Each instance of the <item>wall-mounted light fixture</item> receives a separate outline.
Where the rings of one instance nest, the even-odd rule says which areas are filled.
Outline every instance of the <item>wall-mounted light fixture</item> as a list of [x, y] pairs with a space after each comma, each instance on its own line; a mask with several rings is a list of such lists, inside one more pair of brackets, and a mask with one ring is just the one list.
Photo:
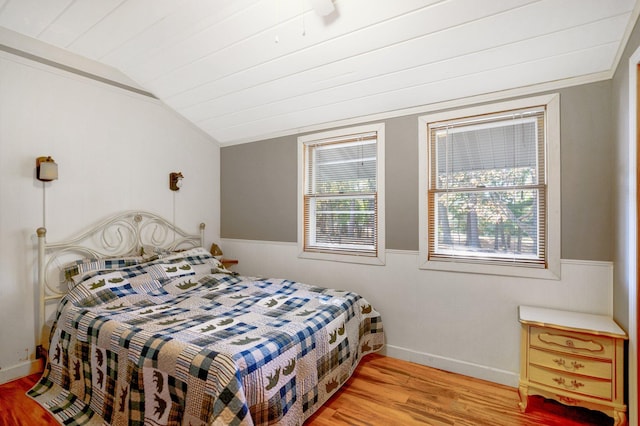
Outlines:
[[169, 176], [169, 188], [173, 191], [178, 191], [182, 186], [182, 179], [184, 178], [181, 172], [171, 172]]
[[45, 156], [36, 158], [36, 176], [38, 180], [45, 182], [53, 181], [58, 179], [58, 166], [52, 158], [51, 156]]
[[36, 157], [36, 178], [42, 182], [43, 198], [42, 206], [43, 208], [42, 227], [46, 229], [46, 195], [45, 182], [49, 182], [58, 179], [58, 166], [51, 156]]

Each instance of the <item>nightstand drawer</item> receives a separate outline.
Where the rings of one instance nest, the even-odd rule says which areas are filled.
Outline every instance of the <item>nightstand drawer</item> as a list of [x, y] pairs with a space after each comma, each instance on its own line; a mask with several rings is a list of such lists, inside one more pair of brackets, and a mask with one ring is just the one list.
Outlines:
[[610, 380], [612, 377], [612, 363], [610, 362], [591, 359], [554, 352], [549, 352], [531, 348], [529, 355], [529, 362], [536, 365], [553, 369], [563, 372], [574, 373], [597, 378]]
[[558, 371], [550, 370], [532, 365], [530, 367], [530, 381], [555, 388], [580, 394], [610, 400], [612, 396], [612, 386], [611, 381], [605, 380], [600, 380], [593, 378], [567, 374]]
[[531, 326], [530, 331], [530, 345], [534, 347], [582, 355], [607, 359], [613, 359], [614, 349], [613, 339], [609, 337], [574, 333], [567, 331]]

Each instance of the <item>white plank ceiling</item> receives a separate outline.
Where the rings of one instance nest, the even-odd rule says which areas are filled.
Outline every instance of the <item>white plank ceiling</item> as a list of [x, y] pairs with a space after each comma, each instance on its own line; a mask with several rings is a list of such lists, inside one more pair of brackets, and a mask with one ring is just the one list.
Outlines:
[[284, 135], [345, 120], [354, 120], [498, 91], [559, 81], [584, 81], [610, 78], [638, 14], [635, 0], [332, 0], [335, 10], [324, 18], [314, 11], [310, 0], [0, 0], [0, 26], [117, 69], [224, 145]]

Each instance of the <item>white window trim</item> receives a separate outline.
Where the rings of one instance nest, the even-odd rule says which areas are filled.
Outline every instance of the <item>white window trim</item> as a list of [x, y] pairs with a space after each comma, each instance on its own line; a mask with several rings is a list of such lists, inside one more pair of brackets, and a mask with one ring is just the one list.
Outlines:
[[[449, 111], [421, 116], [418, 121], [419, 145], [419, 265], [421, 269], [467, 273], [511, 276], [559, 280], [561, 273], [561, 201], [560, 193], [561, 187], [560, 164], [560, 105], [559, 94], [551, 94]], [[428, 260], [428, 200], [427, 127], [428, 123], [436, 122], [458, 118], [531, 107], [541, 105], [546, 105], [546, 138], [547, 208], [547, 268], [534, 268], [522, 266], [495, 265], [483, 263], [466, 262], [463, 260], [447, 259]]]
[[[298, 249], [298, 258], [323, 260], [341, 262], [377, 265], [385, 265], [385, 185], [385, 123], [380, 123], [339, 129], [306, 135], [298, 137], [298, 206], [297, 211]], [[377, 166], [376, 170], [377, 176], [377, 210], [378, 214], [377, 221], [377, 256], [362, 256], [347, 254], [311, 252], [304, 251], [304, 172], [305, 168], [304, 159], [304, 151], [305, 145], [319, 140], [337, 138], [351, 134], [377, 132]]]

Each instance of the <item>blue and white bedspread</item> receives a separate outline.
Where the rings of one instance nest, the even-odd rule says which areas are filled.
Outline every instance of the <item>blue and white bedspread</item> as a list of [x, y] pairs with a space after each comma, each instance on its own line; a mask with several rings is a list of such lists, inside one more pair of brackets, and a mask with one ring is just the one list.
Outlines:
[[198, 248], [118, 269], [105, 269], [86, 273], [59, 305], [50, 343], [49, 358], [42, 380], [28, 393], [65, 424], [162, 425], [173, 424], [194, 425], [259, 425], [266, 424], [299, 425], [315, 411], [349, 378], [363, 355], [381, 349], [384, 339], [381, 317], [362, 297], [354, 293], [317, 287], [280, 279], [262, 279], [242, 277], [226, 272], [206, 250]]

